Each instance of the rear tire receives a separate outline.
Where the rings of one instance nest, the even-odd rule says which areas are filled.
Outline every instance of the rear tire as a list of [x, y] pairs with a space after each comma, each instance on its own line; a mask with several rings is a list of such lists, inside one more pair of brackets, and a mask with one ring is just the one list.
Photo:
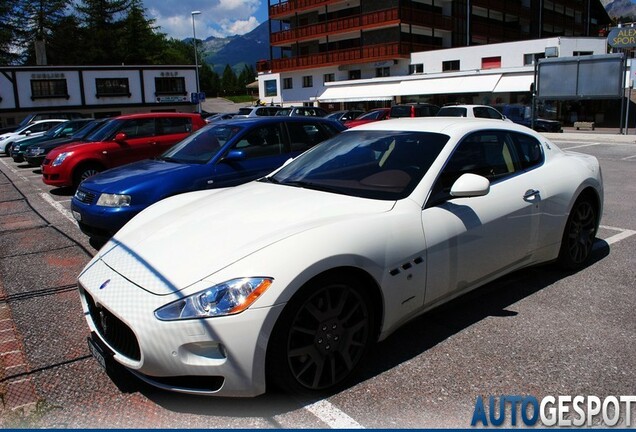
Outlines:
[[567, 270], [577, 270], [583, 268], [591, 256], [593, 244], [596, 236], [598, 216], [597, 211], [592, 201], [589, 197], [580, 197], [575, 203], [568, 218], [562, 240], [558, 261], [560, 266]]
[[323, 277], [310, 282], [297, 293], [287, 305], [276, 323], [269, 346], [267, 368], [269, 382], [273, 382], [286, 391], [300, 395], [311, 396], [336, 390], [343, 386], [352, 376], [367, 352], [374, 338], [375, 324], [374, 310], [370, 301], [361, 288], [359, 282], [351, 277]]
[[73, 177], [73, 185], [76, 189], [81, 182], [87, 178], [91, 177], [103, 171], [102, 167], [96, 164], [87, 164], [79, 167], [75, 170]]

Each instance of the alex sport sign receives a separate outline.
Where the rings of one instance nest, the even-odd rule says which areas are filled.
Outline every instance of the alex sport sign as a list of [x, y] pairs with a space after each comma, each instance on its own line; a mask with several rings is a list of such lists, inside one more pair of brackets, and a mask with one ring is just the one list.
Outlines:
[[616, 48], [632, 48], [636, 47], [636, 27], [621, 27], [612, 29], [608, 35], [608, 43], [611, 47]]

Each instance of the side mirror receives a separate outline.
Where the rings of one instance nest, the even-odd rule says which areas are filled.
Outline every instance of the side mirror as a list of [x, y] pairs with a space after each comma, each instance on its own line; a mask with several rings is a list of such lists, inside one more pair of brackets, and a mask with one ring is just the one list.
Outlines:
[[235, 162], [245, 160], [246, 158], [245, 152], [243, 150], [233, 149], [231, 149], [223, 159], [224, 161]]
[[114, 140], [117, 142], [122, 143], [124, 143], [128, 138], [126, 133], [120, 132], [121, 133], [117, 133]]
[[29, 136], [32, 132], [29, 130], [27, 131], [25, 131], [24, 134], [25, 136]]
[[459, 177], [454, 183], [451, 188], [450, 195], [457, 198], [462, 197], [476, 197], [488, 194], [490, 186], [490, 181], [486, 178], [482, 176], [470, 173], [466, 173]]

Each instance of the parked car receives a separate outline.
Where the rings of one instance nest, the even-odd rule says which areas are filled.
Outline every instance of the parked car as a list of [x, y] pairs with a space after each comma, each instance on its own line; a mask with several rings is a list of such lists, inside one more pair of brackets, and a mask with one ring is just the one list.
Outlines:
[[14, 162], [23, 162], [26, 151], [30, 146], [42, 144], [60, 138], [67, 138], [82, 128], [93, 119], [86, 119], [70, 120], [59, 124], [46, 132], [42, 135], [37, 137], [28, 137], [14, 143], [11, 152], [11, 156]]
[[329, 118], [334, 119], [343, 123], [347, 121], [355, 119], [364, 114], [364, 111], [358, 110], [340, 110], [342, 111], [337, 111], [330, 113], [325, 117]]
[[49, 119], [45, 120], [39, 120], [28, 124], [16, 130], [16, 131], [7, 133], [0, 135], [0, 152], [10, 156], [11, 150], [15, 142], [27, 137], [32, 138], [37, 137], [42, 135], [50, 129], [58, 125], [67, 121], [66, 119]]
[[346, 386], [374, 342], [385, 339], [406, 322], [439, 305], [519, 268], [555, 260], [566, 269], [580, 269], [588, 263], [603, 208], [603, 185], [599, 162], [590, 155], [563, 151], [540, 134], [510, 122], [436, 117], [405, 121], [401, 119], [376, 122], [350, 129], [302, 154], [269, 176], [234, 188], [193, 192], [165, 199], [137, 215], [102, 248], [79, 275], [79, 294], [90, 331], [92, 351], [102, 363], [118, 362], [146, 382], [168, 390], [224, 396], [255, 396], [275, 384], [295, 393], [321, 394]]
[[439, 117], [457, 117], [480, 118], [503, 120], [507, 120], [507, 118], [500, 112], [494, 108], [484, 105], [471, 105], [473, 104], [463, 105], [460, 104], [456, 105], [450, 105], [441, 107], [436, 115]]
[[439, 107], [436, 105], [424, 103], [417, 103], [413, 104], [403, 104], [395, 105], [391, 107], [390, 118], [411, 117], [428, 117], [435, 116], [439, 110]]
[[319, 107], [307, 107], [303, 106], [301, 107], [286, 107], [279, 109], [276, 113], [277, 116], [303, 116], [324, 117], [329, 113], [327, 111]]
[[34, 113], [30, 113], [18, 123], [18, 124], [14, 126], [10, 126], [0, 129], [0, 134], [17, 131], [16, 130], [36, 121], [40, 120], [51, 119], [66, 119], [68, 120], [84, 118], [83, 114], [76, 112], [38, 112]]
[[[508, 104], [504, 105], [496, 105], [495, 107], [509, 119], [514, 122], [530, 128], [532, 127], [532, 114], [531, 107], [519, 104]], [[558, 133], [563, 132], [562, 125], [560, 121], [540, 118], [535, 118], [534, 125], [534, 130], [542, 132], [556, 132]]]
[[46, 156], [50, 151], [63, 145], [78, 142], [90, 142], [91, 140], [90, 136], [97, 131], [98, 128], [105, 124], [108, 119], [95, 119], [91, 120], [83, 127], [68, 137], [57, 138], [49, 141], [29, 146], [26, 150], [24, 156], [25, 161], [30, 165], [28, 166], [40, 167]]
[[89, 143], [68, 144], [52, 150], [46, 157], [42, 165], [43, 180], [45, 184], [59, 187], [68, 186], [77, 187], [81, 181], [106, 169], [132, 162], [157, 156], [188, 135], [206, 124], [202, 117], [195, 113], [180, 113], [159, 112], [153, 113], [126, 115], [111, 119], [94, 134], [94, 140]]
[[244, 118], [253, 117], [270, 116], [274, 116], [282, 108], [278, 106], [253, 106], [251, 107], [245, 107], [239, 108], [238, 112], [232, 118]]
[[213, 114], [204, 118], [207, 124], [208, 123], [212, 123], [221, 120], [227, 120], [232, 118], [237, 113], [216, 113], [218, 114]]
[[269, 173], [291, 158], [345, 129], [339, 122], [319, 118], [275, 117], [219, 121], [188, 137], [155, 160], [145, 160], [105, 171], [82, 182], [72, 200], [71, 209], [82, 231], [92, 237], [110, 237], [135, 215], [153, 203], [170, 196], [196, 190], [233, 186], [253, 180]]
[[376, 108], [378, 109], [373, 109], [367, 112], [352, 120], [348, 120], [343, 124], [348, 128], [350, 128], [369, 123], [390, 118], [390, 108]]

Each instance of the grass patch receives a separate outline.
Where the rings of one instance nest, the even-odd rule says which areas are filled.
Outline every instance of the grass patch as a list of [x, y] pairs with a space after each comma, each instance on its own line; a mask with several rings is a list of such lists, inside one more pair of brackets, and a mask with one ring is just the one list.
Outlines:
[[258, 98], [255, 98], [249, 95], [239, 95], [235, 96], [226, 96], [225, 98], [235, 103], [255, 102], [254, 101]]

